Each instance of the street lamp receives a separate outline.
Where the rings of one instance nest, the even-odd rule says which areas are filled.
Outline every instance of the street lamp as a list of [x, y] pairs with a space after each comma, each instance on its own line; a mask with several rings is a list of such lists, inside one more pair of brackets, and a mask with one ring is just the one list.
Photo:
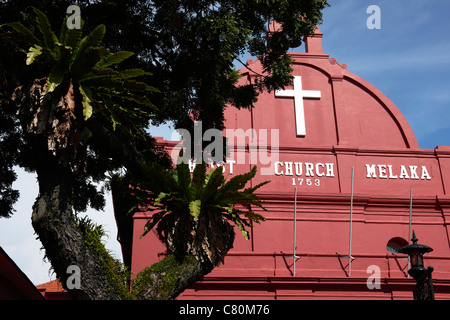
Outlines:
[[406, 254], [410, 257], [411, 267], [408, 272], [416, 281], [416, 286], [413, 292], [414, 296], [414, 300], [434, 300], [434, 291], [432, 279], [431, 275], [434, 269], [434, 268], [430, 266], [427, 268], [424, 267], [423, 260], [423, 254], [433, 251], [431, 247], [417, 243], [418, 240], [413, 230], [413, 238], [410, 240], [414, 243], [402, 248], [397, 252]]

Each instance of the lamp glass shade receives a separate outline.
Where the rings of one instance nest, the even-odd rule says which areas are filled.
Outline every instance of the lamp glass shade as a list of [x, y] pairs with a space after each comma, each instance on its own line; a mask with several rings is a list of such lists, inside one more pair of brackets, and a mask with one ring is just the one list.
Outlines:
[[411, 252], [410, 254], [411, 262], [411, 266], [412, 268], [417, 267], [423, 267], [423, 256], [421, 253], [417, 252]]

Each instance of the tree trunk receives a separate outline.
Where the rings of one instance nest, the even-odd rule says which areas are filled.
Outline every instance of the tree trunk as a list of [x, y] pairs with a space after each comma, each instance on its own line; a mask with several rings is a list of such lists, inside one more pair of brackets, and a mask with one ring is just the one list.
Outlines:
[[[72, 211], [73, 175], [71, 167], [78, 129], [77, 124], [82, 117], [76, 113], [75, 103], [76, 99], [72, 83], [69, 81], [50, 94], [46, 93], [46, 78], [36, 80], [28, 86], [19, 87], [15, 90], [12, 100], [16, 103], [24, 134], [33, 155], [32, 162], [37, 174], [39, 186], [39, 194], [33, 206], [32, 215], [32, 225], [45, 250], [45, 254], [52, 266], [56, 274], [73, 299], [109, 299], [120, 298], [117, 288], [111, 281], [110, 272], [108, 272], [110, 257], [103, 254], [100, 249], [86, 243], [76, 224]], [[75, 266], [75, 273], [69, 269], [68, 266]], [[68, 287], [68, 280], [73, 281]]]
[[[163, 300], [174, 299], [191, 285], [199, 281], [221, 263], [223, 263], [226, 254], [233, 246], [235, 235], [233, 228], [220, 214], [208, 212], [202, 212], [198, 218], [193, 219], [190, 215], [186, 215], [187, 219], [170, 220], [174, 215], [169, 216], [168, 224], [173, 227], [163, 224], [162, 228], [166, 228], [165, 233], [171, 235], [166, 241], [166, 246], [174, 250], [178, 247], [183, 247], [178, 254], [173, 253], [165, 258], [140, 272], [133, 281], [132, 292], [138, 299]], [[182, 242], [186, 242], [187, 249], [183, 246]], [[171, 246], [174, 242], [179, 243]]]
[[208, 227], [220, 227], [215, 225], [211, 226], [209, 219], [203, 219], [198, 230], [200, 245], [204, 239], [212, 243], [203, 255], [197, 254], [205, 259], [198, 261], [192, 255], [180, 257], [173, 254], [139, 273], [133, 283], [132, 294], [121, 278], [117, 275], [115, 262], [100, 243], [93, 245], [86, 242], [77, 225], [72, 210], [73, 178], [72, 165], [76, 155], [77, 135], [78, 129], [77, 122], [81, 115], [76, 115], [75, 98], [72, 85], [69, 81], [66, 89], [57, 89], [49, 97], [45, 88], [46, 78], [36, 80], [29, 88], [18, 88], [13, 99], [18, 107], [23, 129], [33, 153], [33, 164], [37, 174], [39, 186], [39, 194], [33, 206], [32, 215], [32, 225], [44, 248], [46, 257], [50, 262], [58, 278], [73, 299], [105, 300], [122, 299], [173, 299], [189, 286], [198, 281], [216, 266], [210, 260], [219, 263], [233, 244], [235, 234], [227, 223], [221, 236], [207, 233]]
[[[108, 280], [105, 275], [106, 273], [100, 262], [101, 261], [95, 251], [87, 247], [82, 236], [75, 225], [70, 206], [67, 200], [67, 196], [63, 188], [58, 186], [54, 188], [52, 192], [38, 197], [33, 207], [32, 222], [34, 228], [45, 249], [45, 253], [51, 264], [58, 278], [73, 299], [108, 299], [112, 297], [112, 293], [108, 291]], [[68, 270], [68, 266], [75, 266], [79, 268], [80, 284], [78, 288], [68, 287], [68, 279], [71, 274]]]
[[206, 262], [200, 262], [190, 255], [182, 256], [170, 255], [140, 272], [133, 281], [132, 290], [133, 295], [138, 299], [153, 300], [167, 300], [174, 299], [187, 288], [191, 285], [200, 280], [214, 268], [213, 264]]
[[[206, 258], [199, 262], [193, 255], [177, 256], [172, 254], [155, 264], [148, 267], [138, 274], [134, 280], [131, 293], [121, 280], [117, 280], [117, 276], [111, 266], [112, 259], [107, 253], [103, 254], [96, 248], [86, 243], [76, 224], [72, 210], [72, 181], [70, 169], [60, 164], [55, 156], [41, 145], [47, 143], [43, 137], [31, 136], [32, 144], [36, 147], [34, 152], [38, 177], [40, 193], [33, 206], [32, 217], [32, 224], [45, 250], [45, 253], [62, 285], [73, 299], [105, 300], [122, 299], [142, 299], [161, 300], [174, 299], [189, 286], [200, 280], [207, 274], [214, 269], [214, 265]], [[220, 243], [223, 255], [233, 246], [234, 233], [231, 227], [221, 230], [226, 240]], [[74, 275], [67, 269], [71, 266], [79, 267], [80, 285], [74, 288], [70, 286]]]
[[[109, 260], [95, 247], [86, 243], [75, 221], [72, 210], [72, 190], [70, 173], [69, 169], [57, 163], [56, 158], [48, 151], [43, 152], [41, 148], [37, 148], [36, 152], [38, 181], [40, 193], [33, 206], [32, 215], [32, 225], [42, 244], [45, 249], [45, 253], [61, 283], [73, 299], [118, 299], [123, 298], [111, 279], [111, 273], [108, 268]], [[77, 266], [80, 274], [72, 274], [68, 266]], [[73, 278], [79, 276], [79, 287]]]

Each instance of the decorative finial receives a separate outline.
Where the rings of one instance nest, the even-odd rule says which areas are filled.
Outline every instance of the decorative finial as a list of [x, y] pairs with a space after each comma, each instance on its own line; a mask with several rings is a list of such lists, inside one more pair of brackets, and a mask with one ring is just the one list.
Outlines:
[[411, 240], [413, 243], [414, 244], [415, 244], [419, 241], [418, 240], [415, 234], [414, 229], [413, 231], [413, 236]]

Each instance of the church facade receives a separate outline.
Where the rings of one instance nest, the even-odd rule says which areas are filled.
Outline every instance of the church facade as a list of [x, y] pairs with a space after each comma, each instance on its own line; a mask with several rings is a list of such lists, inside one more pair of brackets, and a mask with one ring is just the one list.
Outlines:
[[[250, 184], [255, 185], [267, 180], [272, 181], [257, 191], [259, 197], [266, 202], [265, 222], [250, 227], [250, 240], [246, 241], [237, 231], [234, 248], [227, 255], [224, 263], [184, 292], [178, 299], [411, 299], [415, 281], [408, 276], [409, 260], [397, 250], [408, 244], [413, 230], [420, 242], [435, 249], [424, 256], [426, 266], [434, 266], [433, 278], [436, 299], [450, 299], [450, 146], [439, 146], [434, 149], [421, 149], [409, 124], [394, 103], [375, 87], [347, 70], [347, 66], [324, 54], [322, 48], [322, 35], [318, 28], [314, 35], [305, 39], [305, 52], [293, 54], [293, 87], [262, 94], [252, 110], [238, 110], [230, 106], [225, 112], [227, 134], [232, 145], [230, 158], [222, 166], [229, 176], [247, 172], [256, 164], [259, 172]], [[133, 218], [133, 232], [130, 253], [131, 271], [135, 274], [165, 256], [165, 248], [152, 232], [140, 239], [143, 228], [152, 212], [137, 212]], [[263, 71], [258, 60], [248, 60], [248, 68], [242, 68], [241, 84], [252, 83]], [[170, 150], [180, 143], [160, 140], [160, 144]], [[240, 136], [235, 132], [244, 133], [245, 139], [239, 142]]]

